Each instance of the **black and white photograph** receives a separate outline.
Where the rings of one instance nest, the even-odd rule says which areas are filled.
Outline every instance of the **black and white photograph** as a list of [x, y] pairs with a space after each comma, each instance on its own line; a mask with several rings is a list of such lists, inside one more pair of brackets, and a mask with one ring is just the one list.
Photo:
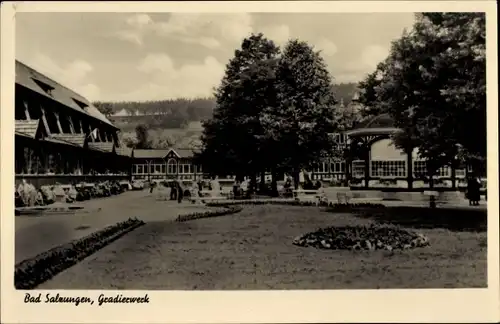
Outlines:
[[[35, 303], [40, 290], [43, 303], [75, 303], [75, 297], [60, 292], [79, 291], [147, 291], [289, 291], [490, 288], [488, 214], [488, 180], [497, 182], [497, 159], [489, 160], [487, 92], [486, 12], [465, 10], [346, 12], [288, 12], [277, 3], [273, 12], [255, 10], [211, 12], [202, 10], [159, 12], [149, 5], [148, 10], [104, 12], [15, 12], [13, 72], [13, 103], [1, 107], [12, 111], [13, 153], [2, 147], [2, 155], [11, 153], [14, 191], [1, 194], [13, 198], [13, 266], [2, 270], [13, 274], [14, 288], [23, 293], [25, 303]], [[96, 305], [118, 302], [95, 296]], [[147, 295], [130, 303], [149, 303]], [[79, 299], [81, 305], [95, 301]]]

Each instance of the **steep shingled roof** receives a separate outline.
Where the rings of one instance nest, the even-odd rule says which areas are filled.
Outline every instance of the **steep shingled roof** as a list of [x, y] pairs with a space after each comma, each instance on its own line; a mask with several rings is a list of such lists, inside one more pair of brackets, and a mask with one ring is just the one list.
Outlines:
[[86, 135], [84, 134], [52, 134], [51, 137], [60, 140], [76, 145], [80, 147], [84, 147]]
[[89, 148], [96, 150], [100, 150], [101, 151], [110, 153], [114, 151], [114, 143], [112, 142], [89, 142], [88, 144]]
[[171, 152], [180, 158], [192, 158], [194, 154], [194, 150], [186, 148], [171, 148], [169, 149], [134, 149], [133, 154], [134, 158], [164, 158]]
[[15, 123], [15, 132], [20, 134], [25, 135], [31, 138], [35, 138], [38, 128], [39, 124], [39, 120], [37, 119], [35, 120], [29, 120], [31, 121], [25, 120], [16, 120]]
[[357, 129], [361, 129], [363, 128], [367, 129], [376, 128], [391, 128], [395, 127], [394, 125], [394, 121], [390, 115], [386, 113], [384, 113], [371, 118], [370, 118], [356, 126], [355, 128]]
[[[21, 62], [16, 60], [16, 66], [15, 70], [16, 76], [16, 83], [37, 93], [48, 98], [50, 98], [74, 110], [100, 120], [109, 125], [116, 128], [106, 117], [99, 112], [95, 106], [85, 98], [72, 90], [60, 84]], [[46, 90], [50, 90], [50, 94], [49, 94]], [[82, 108], [81, 104], [86, 107]]]
[[116, 148], [116, 153], [121, 156], [130, 157], [132, 153], [132, 149], [129, 148], [125, 146], [121, 146], [123, 147]]

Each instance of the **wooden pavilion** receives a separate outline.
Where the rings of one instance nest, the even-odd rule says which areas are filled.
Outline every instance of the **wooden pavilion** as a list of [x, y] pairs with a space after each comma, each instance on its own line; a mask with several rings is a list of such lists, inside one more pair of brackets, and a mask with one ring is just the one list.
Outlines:
[[118, 180], [130, 178], [131, 164], [131, 151], [120, 144], [118, 137], [119, 130], [85, 98], [24, 64], [16, 60], [15, 109], [15, 159], [16, 185], [24, 179], [38, 187], [42, 185], [58, 183], [62, 184], [86, 181], [90, 182], [114, 179]]

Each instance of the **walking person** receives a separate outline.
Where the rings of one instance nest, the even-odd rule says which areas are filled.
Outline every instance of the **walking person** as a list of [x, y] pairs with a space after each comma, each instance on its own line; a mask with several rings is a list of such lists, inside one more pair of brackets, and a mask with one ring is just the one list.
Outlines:
[[157, 183], [154, 181], [153, 180], [150, 184], [150, 193], [153, 193], [155, 186], [156, 188]]
[[178, 203], [181, 203], [184, 195], [184, 187], [181, 180], [179, 179], [175, 182], [177, 182], [177, 199]]

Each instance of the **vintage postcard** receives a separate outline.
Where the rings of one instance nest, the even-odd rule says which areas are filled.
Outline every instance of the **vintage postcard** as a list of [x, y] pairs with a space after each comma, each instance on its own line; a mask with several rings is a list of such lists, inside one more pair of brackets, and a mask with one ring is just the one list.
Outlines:
[[387, 1], [278, 1], [266, 2], [2, 2], [1, 110], [2, 258], [2, 322], [127, 322], [189, 323], [326, 322], [468, 322], [500, 320], [498, 186], [498, 96], [496, 7], [493, 1]]

